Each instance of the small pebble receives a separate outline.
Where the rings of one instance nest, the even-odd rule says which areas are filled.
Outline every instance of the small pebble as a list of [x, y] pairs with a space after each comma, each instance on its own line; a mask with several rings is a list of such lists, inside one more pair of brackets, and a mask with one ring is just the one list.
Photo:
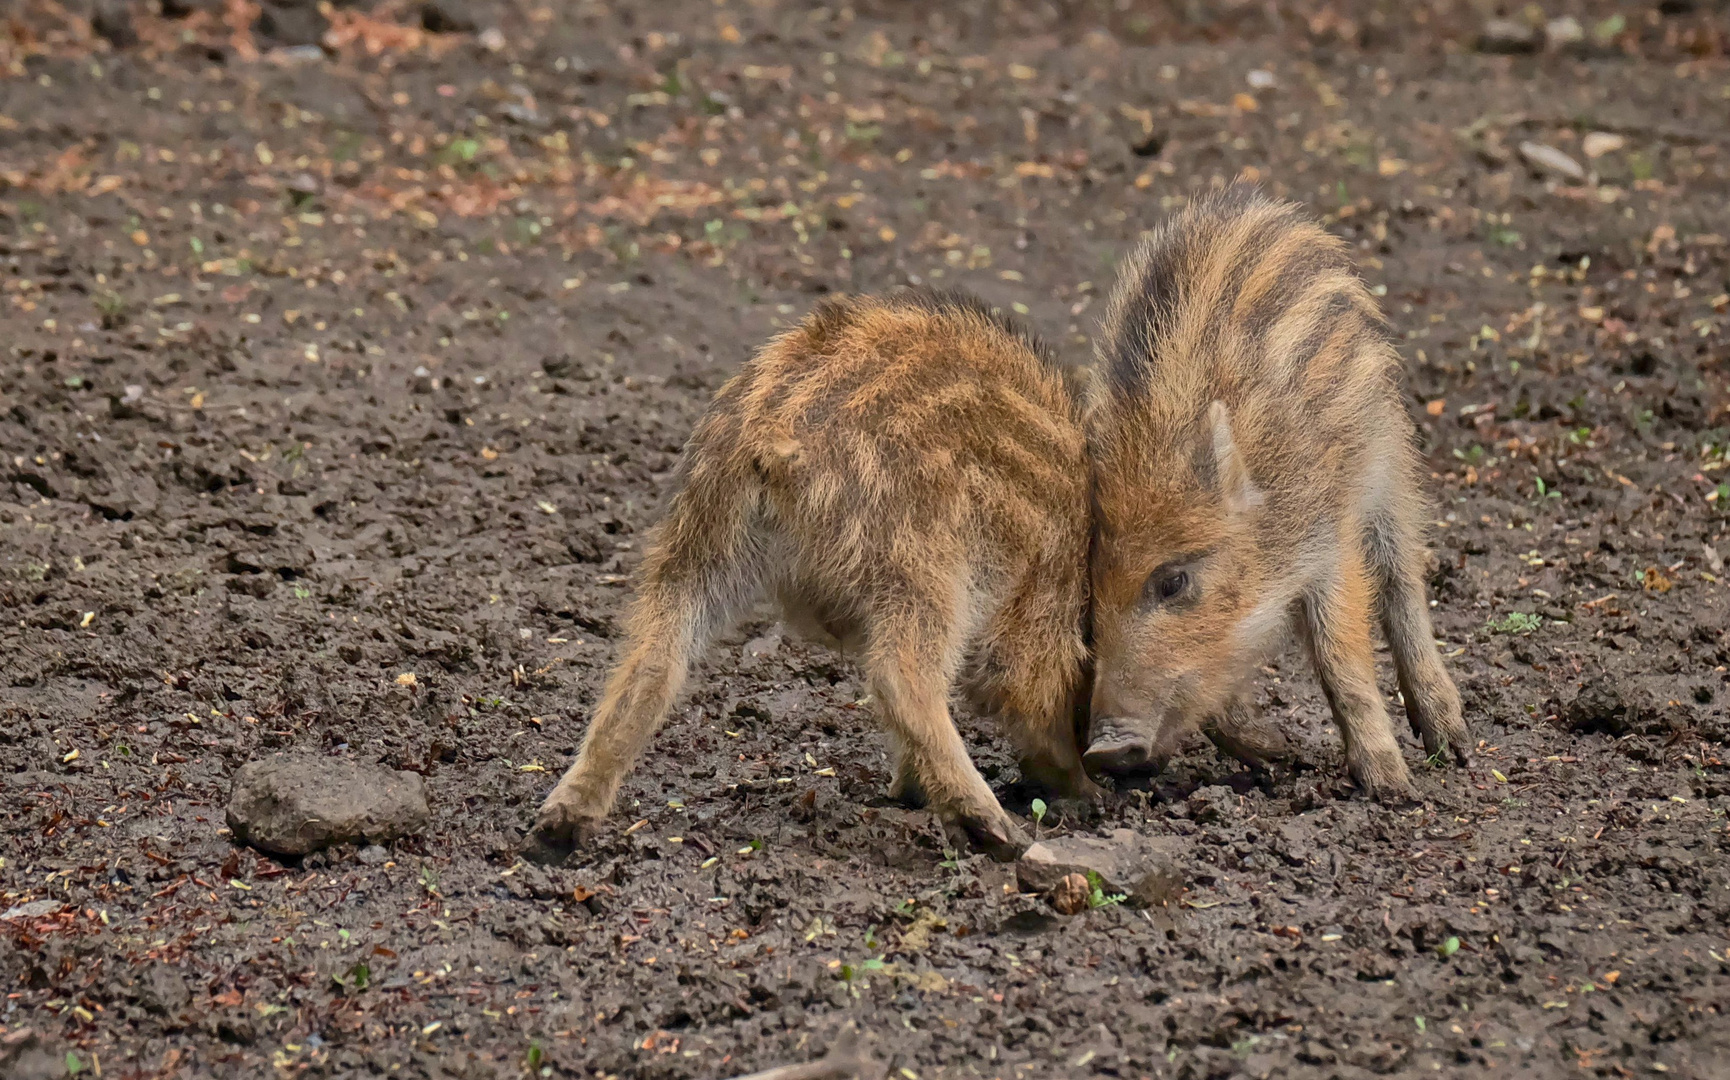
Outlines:
[[1547, 21], [1545, 28], [1545, 39], [1549, 48], [1559, 50], [1577, 46], [1585, 41], [1585, 30], [1578, 20], [1572, 16], [1563, 16]]
[[1570, 156], [1548, 145], [1523, 140], [1518, 147], [1521, 157], [1536, 170], [1577, 182], [1585, 181], [1585, 172], [1582, 166]]
[[1538, 36], [1534, 28], [1524, 23], [1506, 19], [1493, 19], [1485, 24], [1478, 41], [1478, 48], [1480, 52], [1510, 54], [1536, 51]]
[[1582, 139], [1582, 150], [1587, 158], [1594, 160], [1607, 154], [1622, 150], [1626, 145], [1627, 140], [1622, 135], [1602, 132], [1590, 132]]

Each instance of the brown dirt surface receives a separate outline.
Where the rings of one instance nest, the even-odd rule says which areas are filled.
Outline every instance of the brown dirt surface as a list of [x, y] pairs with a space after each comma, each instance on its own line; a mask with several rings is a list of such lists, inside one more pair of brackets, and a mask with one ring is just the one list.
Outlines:
[[[241, 0], [13, 0], [0, 25], [0, 912], [0, 1022], [0, 1072], [116, 1076], [722, 1077], [819, 1057], [853, 1019], [897, 1077], [1347, 1077], [1377, 1074], [1723, 1077], [1730, 1054], [1730, 792], [1725, 573], [1730, 330], [1730, 10], [1711, 0], [1530, 6], [1349, 0], [1031, 2], [456, 0], [359, 6]], [[1390, 812], [1353, 795], [1320, 694], [1294, 652], [1269, 665], [1260, 696], [1305, 757], [1263, 786], [1203, 745], [1088, 820], [1054, 807], [1040, 832], [1132, 829], [1185, 844], [1189, 885], [1168, 909], [1107, 905], [1064, 918], [981, 857], [950, 853], [931, 818], [888, 803], [886, 752], [847, 660], [790, 643], [744, 650], [760, 619], [711, 651], [600, 842], [557, 870], [519, 863], [513, 849], [576, 743], [607, 667], [630, 573], [693, 417], [737, 363], [826, 292], [958, 284], [1023, 315], [1080, 363], [1116, 258], [1191, 191], [1245, 172], [1305, 203], [1354, 244], [1402, 342], [1436, 498], [1436, 619], [1480, 745], [1471, 768], [1418, 768], [1421, 809]], [[280, 863], [231, 844], [222, 811], [238, 768], [282, 748], [422, 773], [434, 819], [419, 837]], [[1577, 20], [1578, 44], [1490, 54], [1478, 35], [1492, 16]], [[966, 717], [965, 735], [1009, 807], [1028, 812], [1010, 755], [990, 725]], [[1583, 180], [1520, 152], [1528, 141], [1570, 156]]]

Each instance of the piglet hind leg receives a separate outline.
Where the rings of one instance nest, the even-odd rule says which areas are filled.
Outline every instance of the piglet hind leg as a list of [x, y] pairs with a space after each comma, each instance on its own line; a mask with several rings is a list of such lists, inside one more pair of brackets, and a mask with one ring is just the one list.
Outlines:
[[545, 800], [522, 850], [525, 857], [542, 862], [556, 862], [567, 856], [575, 845], [588, 841], [611, 810], [622, 780], [666, 717], [683, 684], [700, 634], [700, 615], [675, 597], [656, 590], [641, 594], [632, 608], [624, 658], [613, 672], [585, 734], [577, 758]]
[[1404, 805], [1417, 797], [1375, 677], [1371, 627], [1371, 592], [1360, 550], [1347, 546], [1334, 575], [1316, 584], [1300, 603], [1300, 625], [1320, 681], [1342, 735], [1347, 765], [1354, 780], [1369, 796], [1385, 803]]
[[958, 627], [940, 608], [903, 601], [878, 616], [871, 630], [865, 664], [879, 716], [889, 731], [897, 758], [892, 794], [904, 799], [919, 798], [951, 828], [964, 832], [973, 845], [1000, 862], [1015, 859], [1030, 843], [1025, 832], [1002, 807], [973, 764], [951, 718], [947, 699], [959, 652]]
[[1462, 766], [1469, 762], [1470, 738], [1463, 716], [1460, 696], [1438, 653], [1428, 608], [1424, 578], [1426, 555], [1414, 526], [1391, 518], [1371, 531], [1368, 556], [1377, 573], [1383, 631], [1389, 645], [1410, 724], [1434, 763], [1450, 759]]

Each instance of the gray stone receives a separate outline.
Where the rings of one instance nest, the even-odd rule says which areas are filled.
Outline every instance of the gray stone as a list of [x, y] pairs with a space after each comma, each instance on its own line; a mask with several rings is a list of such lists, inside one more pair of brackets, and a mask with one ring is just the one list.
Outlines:
[[1016, 878], [1023, 892], [1046, 892], [1054, 888], [1069, 874], [1097, 874], [1101, 889], [1107, 894], [1125, 894], [1131, 906], [1143, 907], [1167, 904], [1185, 884], [1178, 845], [1174, 840], [1143, 836], [1129, 829], [1115, 829], [1106, 837], [1066, 836], [1036, 842], [1027, 849], [1016, 864]]
[[1548, 145], [1523, 140], [1518, 147], [1521, 156], [1533, 170], [1547, 173], [1576, 182], [1583, 182], [1586, 177], [1584, 168], [1570, 156]]
[[1589, 683], [1580, 690], [1563, 712], [1564, 723], [1579, 734], [1599, 732], [1617, 737], [1630, 734], [1641, 721], [1643, 711], [1637, 702], [1631, 703], [1625, 699], [1616, 680], [1606, 675]]
[[1535, 51], [1539, 42], [1539, 35], [1536, 29], [1528, 24], [1508, 19], [1492, 19], [1485, 24], [1478, 41], [1479, 51], [1490, 53], [1525, 53]]
[[1548, 48], [1559, 50], [1577, 48], [1585, 42], [1585, 30], [1578, 20], [1572, 16], [1568, 15], [1549, 20], [1545, 27], [1545, 37]]
[[256, 33], [277, 45], [292, 47], [318, 46], [329, 27], [329, 21], [316, 7], [278, 1], [263, 3], [253, 28]]
[[163, 963], [157, 963], [145, 971], [129, 989], [129, 997], [147, 1011], [156, 1015], [174, 1017], [179, 1016], [191, 1002], [191, 993], [183, 977], [177, 970]]
[[50, 899], [44, 899], [14, 906], [0, 914], [0, 919], [23, 919], [39, 917], [56, 913], [66, 905], [62, 901]]
[[1233, 821], [1242, 816], [1241, 797], [1232, 789], [1223, 785], [1210, 785], [1194, 791], [1185, 802], [1185, 807], [1191, 819], [1199, 824], [1211, 824]]
[[744, 645], [743, 652], [747, 657], [758, 658], [772, 656], [780, 649], [783, 639], [781, 626], [777, 625], [762, 635], [752, 639]]
[[307, 756], [285, 756], [248, 763], [237, 775], [227, 810], [227, 821], [237, 840], [267, 852], [284, 855], [303, 855], [339, 843], [385, 843], [422, 828], [431, 817], [421, 776], [338, 759]]
[[50, 1080], [70, 1075], [63, 1057], [52, 1052], [44, 1045], [39, 1037], [30, 1027], [17, 1027], [0, 1035], [0, 1076], [10, 1080]]

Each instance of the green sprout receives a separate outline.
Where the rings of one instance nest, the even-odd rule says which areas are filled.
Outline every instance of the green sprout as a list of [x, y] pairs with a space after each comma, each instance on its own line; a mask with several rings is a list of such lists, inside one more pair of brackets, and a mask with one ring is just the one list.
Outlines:
[[1127, 894], [1106, 894], [1103, 889], [1103, 880], [1096, 871], [1088, 871], [1087, 876], [1089, 887], [1088, 904], [1091, 909], [1097, 909], [1112, 906], [1120, 903], [1127, 899]]

